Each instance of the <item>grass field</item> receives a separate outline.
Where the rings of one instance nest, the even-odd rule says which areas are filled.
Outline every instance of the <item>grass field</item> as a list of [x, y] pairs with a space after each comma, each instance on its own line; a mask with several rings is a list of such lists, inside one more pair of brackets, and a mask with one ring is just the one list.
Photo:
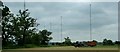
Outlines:
[[38, 48], [40, 47], [36, 48], [26, 48], [14, 49], [6, 49], [9, 50], [118, 50], [118, 48], [117, 47], [113, 48], [115, 47], [103, 47], [105, 48], [99, 47], [84, 47], [76, 48], [72, 46], [66, 46], [62, 47], [46, 47]]
[[105, 46], [99, 45], [95, 47], [82, 47], [76, 48], [73, 46], [59, 46], [45, 47], [40, 47], [30, 48], [26, 48], [12, 49], [6, 49], [2, 51], [4, 52], [60, 52], [58, 51], [67, 52], [74, 52], [72, 51], [77, 52], [118, 52], [119, 49], [117, 45], [111, 46]]
[[92, 50], [96, 49], [94, 50], [118, 50], [118, 45], [108, 46], [98, 45], [94, 47], [81, 47], [77, 48], [79, 47], [75, 48], [74, 46], [56, 46], [44, 47], [40, 47], [28, 48], [24, 48], [12, 49], [6, 49], [9, 50], [86, 50], [84, 49]]

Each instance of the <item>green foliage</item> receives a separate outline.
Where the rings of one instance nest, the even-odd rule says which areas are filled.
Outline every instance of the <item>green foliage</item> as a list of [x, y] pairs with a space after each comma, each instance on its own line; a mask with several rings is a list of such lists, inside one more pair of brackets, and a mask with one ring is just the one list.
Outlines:
[[41, 38], [40, 39], [40, 43], [43, 45], [47, 45], [48, 43], [48, 42], [53, 38], [49, 36], [53, 33], [46, 30], [41, 30], [43, 31], [39, 31], [39, 33], [37, 34], [39, 34]]
[[[36, 19], [35, 19], [31, 17], [29, 17], [30, 12], [29, 14], [28, 9], [27, 9], [23, 11], [19, 10], [19, 14], [17, 15], [15, 20], [12, 21], [14, 22], [14, 21], [18, 23], [14, 23], [16, 25], [14, 26], [15, 28], [14, 27], [15, 31], [19, 31], [17, 32], [16, 32], [15, 36], [18, 38], [16, 40], [22, 39], [22, 41], [23, 45], [30, 42], [27, 41], [27, 39], [30, 40], [31, 36], [31, 32], [32, 34], [35, 30], [34, 26], [36, 25]], [[33, 29], [30, 28], [33, 27]]]
[[52, 46], [46, 45], [39, 45], [39, 47], [50, 47]]
[[95, 40], [92, 41], [97, 43], [99, 43]]
[[38, 45], [40, 45], [41, 36], [39, 34], [35, 34], [32, 36], [32, 40], [33, 44]]
[[37, 46], [33, 44], [25, 44], [24, 48], [32, 48]]
[[104, 39], [103, 41], [103, 45], [113, 45], [115, 44], [111, 41], [113, 40], [110, 40]]
[[12, 14], [7, 6], [1, 5], [0, 6], [4, 7], [2, 8], [4, 9], [0, 9], [2, 12], [2, 29], [3, 33], [2, 34], [2, 40], [3, 48], [15, 48], [24, 47], [31, 48], [29, 47], [34, 47], [34, 45], [35, 45], [39, 46], [40, 44], [43, 45], [47, 45], [48, 43], [52, 38], [53, 37], [51, 37], [49, 36], [53, 33], [46, 30], [39, 31], [39, 33], [37, 33], [36, 28], [38, 25], [36, 22], [36, 19], [33, 18], [29, 16], [30, 14], [28, 11], [28, 9], [22, 10], [24, 11], [20, 10], [19, 9], [19, 13], [16, 15]]
[[68, 37], [63, 39], [65, 39], [65, 41], [63, 43], [66, 45], [71, 45], [72, 43], [70, 38]]
[[[9, 8], [7, 6], [3, 5], [2, 6], [1, 10], [2, 12], [2, 26], [1, 24], [2, 30], [2, 44], [3, 46], [7, 46], [8, 44], [12, 44], [13, 43], [12, 38], [13, 38], [11, 32], [12, 31], [11, 27], [12, 27], [11, 23], [11, 19], [13, 15], [11, 14]], [[11, 39], [8, 38], [12, 37], [11, 38]], [[12, 42], [11, 43], [11, 41], [12, 41]]]
[[3, 2], [1, 0], [0, 2], [0, 6], [3, 6]]

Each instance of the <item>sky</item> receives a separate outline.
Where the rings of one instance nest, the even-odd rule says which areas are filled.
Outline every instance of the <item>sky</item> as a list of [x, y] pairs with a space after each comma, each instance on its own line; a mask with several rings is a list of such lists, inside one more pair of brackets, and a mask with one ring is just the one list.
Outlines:
[[[39, 30], [48, 29], [46, 30], [52, 31], [52, 35], [50, 35], [54, 38], [51, 40], [52, 42], [61, 41], [61, 28], [60, 23], [61, 25], [61, 18], [60, 18], [62, 15], [62, 37], [63, 35], [62, 39], [64, 42], [64, 37], [71, 37], [69, 38], [73, 41], [85, 41], [90, 40], [90, 6], [90, 2], [26, 2], [26, 8], [29, 9], [30, 15], [30, 16], [35, 18], [37, 19], [37, 23], [41, 24], [37, 27]], [[118, 40], [118, 3], [116, 2], [92, 2], [91, 5], [92, 5], [91, 8], [92, 31], [92, 39], [95, 40], [99, 41], [103, 41], [104, 38], [110, 39], [114, 41]], [[20, 9], [24, 9], [23, 4], [23, 2], [5, 2], [4, 4], [8, 6], [12, 12], [12, 13], [17, 14]], [[35, 0], [37, 1], [39, 0]], [[74, 0], [70, 0], [72, 1]], [[115, 0], [117, 1], [119, 0]], [[51, 29], [50, 27], [51, 25]]]
[[[25, 0], [27, 2], [116, 2], [120, 1], [120, 0]], [[24, 0], [3, 0], [5, 2], [24, 2]]]

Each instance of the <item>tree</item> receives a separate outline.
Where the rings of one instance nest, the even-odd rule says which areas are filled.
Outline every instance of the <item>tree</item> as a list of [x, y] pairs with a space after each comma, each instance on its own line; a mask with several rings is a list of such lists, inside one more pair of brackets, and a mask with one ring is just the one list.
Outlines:
[[15, 33], [16, 40], [22, 40], [22, 45], [26, 44], [27, 43], [27, 39], [30, 38], [31, 38], [31, 33], [35, 31], [36, 30], [35, 26], [38, 26], [38, 24], [36, 24], [36, 19], [35, 19], [31, 17], [29, 17], [30, 12], [29, 14], [28, 9], [27, 9], [23, 11], [19, 10], [19, 14], [15, 17], [17, 18], [14, 18], [13, 22], [14, 26], [14, 30], [16, 31], [16, 35]]
[[3, 5], [3, 3], [1, 4], [0, 2], [0, 6], [2, 6], [2, 8], [0, 8], [0, 9], [2, 12], [2, 26], [1, 24], [2, 28], [2, 32], [3, 30], [2, 35], [2, 40], [3, 46], [7, 46], [11, 44], [12, 45], [17, 45], [24, 46], [26, 44], [33, 44], [37, 45], [42, 44], [43, 45], [47, 45], [47, 43], [53, 38], [49, 36], [52, 34], [53, 33], [46, 30], [39, 31], [39, 33], [37, 33], [36, 28], [39, 24], [36, 23], [36, 19], [33, 18], [29, 16], [30, 14], [30, 12], [28, 12], [28, 9], [22, 10], [24, 11], [20, 10], [19, 9], [19, 13], [16, 15], [15, 15], [11, 13], [10, 12], [9, 8], [8, 7]]
[[95, 40], [92, 41], [97, 43], [99, 43]]
[[107, 39], [104, 39], [103, 41], [103, 45], [106, 45], [107, 43]]
[[14, 43], [18, 43], [18, 45], [23, 45], [29, 42], [26, 40], [31, 39], [31, 33], [35, 32], [36, 28], [34, 27], [38, 25], [37, 23], [36, 25], [36, 19], [35, 19], [31, 17], [29, 17], [30, 12], [29, 14], [28, 10], [29, 9], [27, 9], [23, 11], [19, 10], [19, 15], [18, 13], [15, 17], [14, 15], [10, 13], [9, 8], [6, 6], [5, 6], [2, 11], [2, 29], [3, 33], [2, 34], [3, 44], [6, 45], [7, 45], [7, 42], [10, 41], [11, 43], [16, 42]]
[[114, 41], [116, 42], [114, 43], [119, 45], [120, 43], [120, 41]]
[[103, 45], [114, 45], [112, 41], [113, 40], [109, 40], [105, 39], [103, 41]]
[[47, 43], [53, 38], [49, 36], [53, 33], [46, 30], [41, 30], [43, 31], [39, 31], [40, 39], [40, 44], [45, 45], [49, 44]]
[[71, 45], [71, 40], [68, 36], [67, 38], [63, 38], [65, 39], [64, 44], [69, 45]]
[[112, 40], [108, 40], [107, 43], [109, 45], [114, 45], [113, 41]]
[[9, 8], [7, 6], [3, 5], [3, 4], [0, 0], [0, 4], [1, 8], [0, 10], [2, 11], [2, 26], [1, 24], [2, 28], [2, 45], [4, 46], [8, 46], [6, 45], [10, 44], [11, 39], [8, 38], [12, 37], [10, 33], [11, 29], [11, 22], [10, 22], [12, 17], [12, 13], [11, 15]]
[[32, 37], [32, 43], [36, 45], [40, 45], [41, 37], [39, 33], [34, 33]]
[[1, 0], [0, 2], [0, 6], [3, 6], [3, 2]]

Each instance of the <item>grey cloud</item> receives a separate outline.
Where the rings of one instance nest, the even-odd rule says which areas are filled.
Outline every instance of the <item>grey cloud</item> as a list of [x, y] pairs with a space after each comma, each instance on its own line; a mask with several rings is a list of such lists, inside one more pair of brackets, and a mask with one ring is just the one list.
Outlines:
[[[32, 17], [37, 18], [37, 23], [40, 23], [40, 26], [36, 27], [41, 30], [42, 29], [50, 29], [50, 21], [52, 24], [52, 30], [53, 34], [52, 35], [54, 39], [51, 41], [60, 41], [60, 23], [61, 21], [60, 16], [64, 17], [63, 18], [62, 20], [63, 24], [63, 38], [69, 36], [73, 40], [71, 41], [80, 40], [89, 40], [89, 34], [90, 30], [89, 32], [90, 16], [89, 10], [90, 8], [89, 3], [85, 2], [87, 3], [77, 2], [78, 3], [74, 2], [27, 2], [26, 4], [26, 8], [28, 8], [30, 10], [31, 14]], [[118, 31], [115, 31], [117, 27], [114, 25], [113, 25], [114, 27], [111, 26], [113, 24], [117, 24], [117, 3], [113, 2], [99, 2], [95, 3], [92, 3], [92, 28], [96, 30], [93, 32], [99, 32], [104, 33], [100, 36], [103, 37], [103, 38], [99, 38], [98, 39], [95, 37], [99, 37], [100, 34], [93, 34], [93, 38], [98, 40], [101, 41], [102, 39], [106, 37], [108, 38], [111, 37], [111, 39], [116, 40], [117, 33], [116, 35], [116, 32]], [[22, 3], [18, 3], [18, 6], [17, 3], [6, 3], [7, 6], [11, 8], [14, 13], [17, 13], [16, 9], [17, 10], [23, 8]], [[112, 37], [112, 35], [111, 35], [107, 37], [107, 35], [106, 36], [104, 31], [101, 30], [105, 30], [109, 32], [107, 27], [105, 26], [110, 26], [110, 29], [113, 32], [109, 34], [113, 34], [116, 36]], [[15, 4], [17, 5], [14, 5]], [[112, 28], [114, 29], [111, 29]]]

